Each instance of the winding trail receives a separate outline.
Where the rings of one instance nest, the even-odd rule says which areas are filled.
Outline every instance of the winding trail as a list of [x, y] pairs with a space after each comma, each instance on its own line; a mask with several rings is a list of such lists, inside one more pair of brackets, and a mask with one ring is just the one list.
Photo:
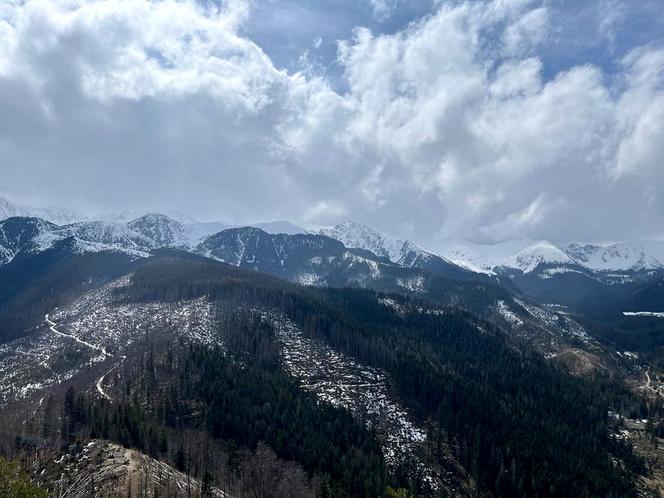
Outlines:
[[[64, 333], [56, 329], [56, 323], [49, 319], [49, 314], [45, 314], [45, 320], [51, 332], [60, 336], [69, 338], [85, 346], [100, 352], [107, 358], [113, 357], [113, 355], [107, 352], [104, 348], [81, 339], [73, 335]], [[104, 391], [102, 385], [105, 377], [119, 365], [125, 358], [124, 355], [120, 361], [116, 362], [113, 366], [98, 379], [96, 383], [96, 388], [100, 395], [109, 401], [112, 401], [111, 397]]]
[[75, 336], [58, 331], [55, 327], [56, 323], [49, 319], [49, 314], [45, 314], [45, 320], [49, 327], [52, 332], [58, 335], [72, 339], [88, 347], [96, 350], [101, 352], [105, 357], [110, 357], [113, 356], [104, 349], [105, 348], [90, 343], [79, 338]]
[[96, 384], [96, 388], [100, 395], [108, 400], [108, 401], [112, 401], [111, 397], [103, 390], [102, 384], [104, 380], [104, 378], [114, 370], [121, 362], [117, 362], [105, 373], [97, 380]]

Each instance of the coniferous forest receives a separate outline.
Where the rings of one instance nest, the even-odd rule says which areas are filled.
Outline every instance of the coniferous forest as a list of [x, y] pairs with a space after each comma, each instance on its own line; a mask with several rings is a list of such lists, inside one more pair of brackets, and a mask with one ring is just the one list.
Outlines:
[[[128, 287], [116, 289], [114, 299], [125, 306], [205, 297], [220, 305], [213, 326], [225, 347], [194, 345], [167, 335], [148, 335], [125, 364], [113, 387], [113, 400], [101, 399], [89, 390], [72, 387], [44, 401], [39, 436], [54, 448], [82, 448], [88, 440], [103, 439], [142, 451], [199, 480], [206, 489], [219, 488], [240, 496], [252, 496], [257, 485], [263, 490], [256, 496], [384, 496], [388, 493], [418, 496], [454, 496], [460, 490], [445, 486], [435, 491], [404, 452], [396, 465], [388, 465], [381, 450], [381, 436], [369, 417], [324, 402], [302, 388], [284, 369], [274, 327], [261, 318], [260, 310], [277, 310], [299, 327], [305, 336], [389, 376], [391, 394], [426, 429], [427, 443], [420, 456], [431, 467], [454, 473], [454, 461], [465, 470], [466, 493], [492, 497], [635, 497], [634, 477], [647, 469], [628, 443], [610, 437], [607, 429], [609, 410], [635, 418], [661, 413], [659, 404], [646, 403], [616, 380], [605, 376], [577, 377], [531, 350], [526, 344], [515, 346], [500, 329], [460, 309], [436, 307], [426, 300], [398, 295], [382, 296], [371, 290], [300, 287], [263, 274], [243, 270], [187, 255], [168, 253], [138, 264]], [[28, 455], [35, 440], [18, 438], [13, 445], [15, 455]], [[393, 306], [385, 306], [380, 299], [389, 299]]]
[[[501, 335], [501, 331], [459, 310], [448, 309], [444, 313], [428, 314], [414, 312], [401, 315], [379, 304], [373, 291], [348, 289], [301, 289], [260, 274], [247, 274], [201, 261], [166, 259], [138, 270], [124, 299], [137, 300], [192, 298], [203, 294], [219, 299], [284, 310], [307, 333], [366, 363], [390, 372], [396, 394], [428, 426], [434, 446], [448, 445], [465, 468], [469, 469], [479, 488], [497, 496], [631, 496], [629, 472], [640, 470], [643, 464], [628, 447], [609, 438], [606, 429], [608, 408], [640, 415], [650, 408], [619, 384], [603, 378], [588, 380], [574, 377], [525, 348], [516, 351]], [[276, 365], [268, 327], [236, 324], [232, 327], [236, 340], [249, 359], [262, 365], [254, 382], [287, 382], [277, 370], [266, 369], [265, 365]], [[303, 450], [281, 448], [272, 430], [265, 427], [265, 434], [246, 434], [245, 428], [207, 416], [207, 428], [216, 436], [252, 445], [269, 435], [268, 444], [277, 444], [277, 455], [311, 464], [326, 459]], [[197, 397], [219, 414], [231, 409], [222, 380], [228, 364], [210, 354], [199, 352], [195, 364], [217, 373], [204, 377], [220, 379], [221, 384], [210, 383]], [[384, 469], [370, 449], [370, 437], [358, 435], [357, 468], [367, 483], [365, 489], [374, 491], [385, 482]], [[250, 412], [254, 394], [245, 396], [245, 409]], [[626, 464], [617, 468], [612, 462], [612, 455], [621, 458]], [[393, 482], [394, 486], [409, 485], [417, 491], [419, 483]], [[330, 437], [336, 432], [330, 429], [317, 436]], [[303, 420], [296, 425], [304, 430], [307, 426]], [[395, 295], [406, 304], [409, 300]], [[258, 399], [262, 390], [255, 389]]]

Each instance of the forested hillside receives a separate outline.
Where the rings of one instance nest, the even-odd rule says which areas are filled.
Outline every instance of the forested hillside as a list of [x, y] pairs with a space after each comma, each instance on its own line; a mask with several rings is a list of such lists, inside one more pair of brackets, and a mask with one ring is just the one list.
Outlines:
[[65, 239], [47, 250], [36, 254], [20, 254], [8, 265], [0, 266], [0, 343], [20, 337], [43, 321], [44, 314], [56, 307], [65, 304], [84, 291], [116, 278], [130, 270], [133, 260], [125, 254], [107, 251], [95, 253], [80, 254], [75, 251], [73, 239]]
[[573, 377], [525, 349], [514, 350], [498, 330], [465, 313], [451, 309], [429, 312], [421, 310], [422, 304], [394, 296], [396, 307], [383, 305], [374, 292], [348, 289], [304, 290], [261, 275], [243, 273], [233, 268], [195, 260], [164, 259], [151, 262], [137, 271], [127, 292], [128, 299], [183, 299], [206, 294], [216, 299], [230, 299], [247, 305], [280, 308], [310, 336], [325, 340], [335, 348], [387, 371], [394, 381], [397, 395], [428, 426], [433, 447], [448, 444], [455, 456], [471, 473], [485, 493], [491, 490], [498, 496], [627, 496], [631, 493], [627, 473], [612, 465], [609, 453], [625, 458], [629, 468], [638, 469], [639, 461], [631, 457], [629, 450], [609, 439], [606, 430], [606, 413], [610, 405], [636, 412], [643, 409], [640, 402], [624, 388], [599, 381], [595, 383]]
[[[633, 418], [655, 414], [661, 407], [636, 396], [620, 382], [598, 374], [591, 378], [574, 376], [492, 325], [461, 309], [441, 305], [440, 294], [382, 294], [368, 289], [307, 287], [185, 253], [169, 251], [126, 265], [131, 275], [94, 291], [54, 314], [49, 330], [78, 342], [77, 351], [67, 356], [65, 365], [76, 364], [85, 349], [97, 355], [52, 391], [14, 405], [9, 429], [23, 434], [15, 441], [10, 431], [2, 437], [11, 455], [21, 458], [39, 454], [34, 468], [48, 468], [62, 449], [84, 447], [90, 440], [110, 440], [160, 460], [204, 486], [238, 496], [255, 492], [255, 484], [280, 491], [260, 496], [383, 496], [389, 488], [406, 490], [414, 496], [615, 497], [636, 496], [635, 477], [647, 472], [643, 461], [633, 453], [629, 442], [609, 436], [609, 410]], [[46, 357], [48, 368], [60, 368], [64, 358], [54, 363]], [[120, 272], [121, 264], [113, 264], [112, 272]], [[31, 423], [19, 422], [30, 413]], [[459, 288], [440, 288], [442, 294]]]

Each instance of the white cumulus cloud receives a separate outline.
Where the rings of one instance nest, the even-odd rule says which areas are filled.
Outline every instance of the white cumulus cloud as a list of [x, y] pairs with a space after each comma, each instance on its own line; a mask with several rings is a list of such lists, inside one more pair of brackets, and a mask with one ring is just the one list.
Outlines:
[[[358, 27], [352, 38], [339, 42], [338, 59], [342, 80], [332, 83], [315, 71], [289, 72], [276, 66], [261, 46], [242, 34], [257, 5], [241, 0], [226, 1], [219, 8], [186, 0], [29, 0], [0, 6], [0, 148], [4, 192], [80, 208], [106, 210], [125, 207], [186, 210], [201, 218], [224, 218], [240, 222], [272, 218], [312, 224], [327, 223], [339, 217], [353, 217], [385, 228], [406, 227], [407, 235], [430, 243], [437, 238], [503, 239], [519, 235], [551, 239], [611, 239], [654, 236], [664, 211], [664, 198], [656, 186], [664, 182], [664, 48], [656, 43], [634, 48], [615, 62], [620, 74], [610, 74], [594, 61], [552, 70], [540, 48], [555, 30], [549, 4], [533, 0], [494, 0], [439, 3], [432, 14], [390, 35]], [[377, 13], [392, 9], [393, 3], [373, 2]]]

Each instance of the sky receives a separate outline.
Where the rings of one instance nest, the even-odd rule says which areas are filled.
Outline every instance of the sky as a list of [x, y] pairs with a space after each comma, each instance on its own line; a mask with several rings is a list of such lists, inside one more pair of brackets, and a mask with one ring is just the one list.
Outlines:
[[0, 194], [18, 203], [62, 206], [92, 214], [119, 210], [180, 211], [201, 220], [228, 220], [238, 223], [285, 219], [310, 228], [351, 219], [433, 246], [450, 238], [490, 243], [518, 237], [564, 242], [664, 238], [664, 0], [181, 0], [0, 0]]

